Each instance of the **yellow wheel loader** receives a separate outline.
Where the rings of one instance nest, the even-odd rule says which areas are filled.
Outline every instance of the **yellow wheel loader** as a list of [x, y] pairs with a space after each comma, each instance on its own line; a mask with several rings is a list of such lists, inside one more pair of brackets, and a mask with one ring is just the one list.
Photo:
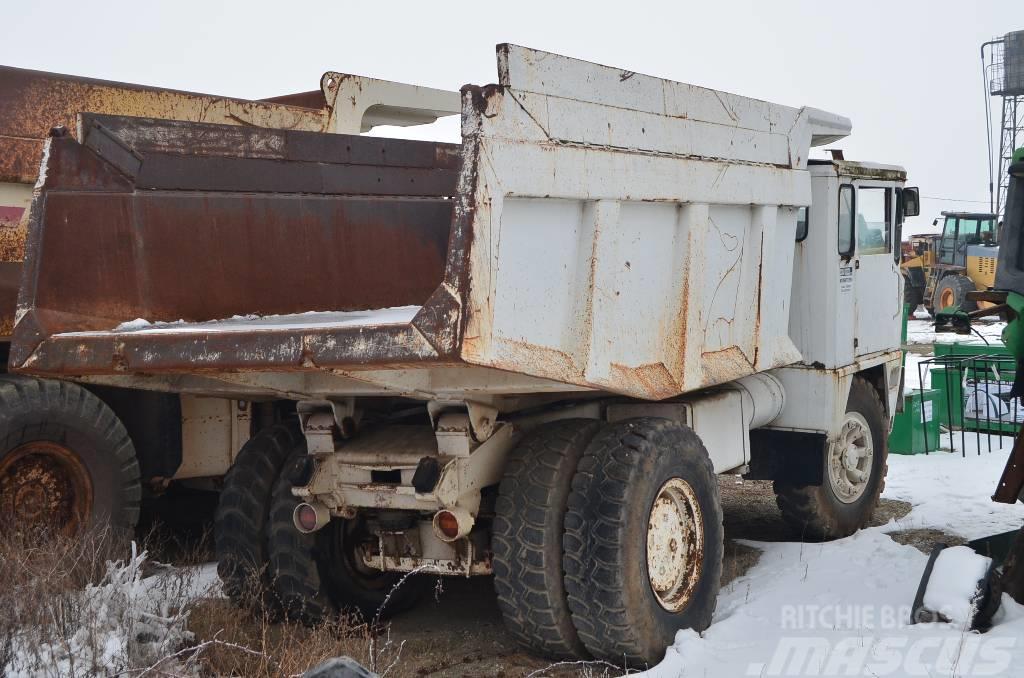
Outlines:
[[923, 304], [930, 313], [947, 308], [968, 311], [978, 309], [979, 302], [967, 298], [967, 292], [989, 289], [994, 283], [998, 250], [997, 215], [986, 213], [942, 212], [944, 221], [942, 234], [916, 237], [910, 241], [910, 252], [905, 252], [901, 268], [904, 279], [904, 294], [906, 302], [915, 307]]

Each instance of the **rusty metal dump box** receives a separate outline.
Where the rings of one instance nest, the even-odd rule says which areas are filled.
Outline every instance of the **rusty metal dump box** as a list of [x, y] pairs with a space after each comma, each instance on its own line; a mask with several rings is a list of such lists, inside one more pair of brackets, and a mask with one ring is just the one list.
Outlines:
[[647, 398], [661, 398], [724, 382], [800, 359], [787, 331], [797, 208], [809, 204], [808, 148], [847, 135], [849, 121], [811, 108], [791, 108], [503, 44], [498, 49], [499, 85], [463, 88], [461, 145], [83, 114], [79, 138], [50, 138], [31, 212], [25, 274], [10, 362], [14, 370], [198, 391], [229, 382], [259, 392], [293, 395], [355, 392], [356, 386], [429, 397], [441, 392], [600, 389]]
[[53, 127], [63, 126], [72, 137], [78, 134], [78, 113], [151, 117], [159, 119], [292, 130], [358, 134], [377, 125], [406, 125], [428, 123], [459, 110], [458, 93], [329, 72], [322, 75], [319, 90], [256, 101], [0, 66], [0, 340], [9, 336], [13, 325], [26, 237], [25, 228], [21, 218], [37, 178], [45, 140]]

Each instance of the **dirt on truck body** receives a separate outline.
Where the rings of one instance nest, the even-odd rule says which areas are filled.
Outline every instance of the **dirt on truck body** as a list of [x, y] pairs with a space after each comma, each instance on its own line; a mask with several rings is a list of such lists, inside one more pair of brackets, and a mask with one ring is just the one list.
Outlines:
[[87, 113], [80, 116], [78, 138], [58, 133], [49, 138], [29, 220], [25, 276], [9, 363], [16, 372], [114, 386], [289, 404], [294, 415], [259, 429], [239, 452], [224, 481], [217, 518], [218, 568], [230, 596], [246, 603], [272, 592], [290, 616], [312, 622], [343, 608], [374, 617], [412, 606], [423, 587], [413, 582], [388, 595], [407, 572], [493, 576], [505, 624], [525, 648], [550, 657], [594, 656], [650, 663], [681, 627], [704, 629], [712, 618], [722, 565], [723, 533], [716, 473], [737, 472], [774, 483], [783, 515], [800, 534], [822, 539], [850, 534], [868, 521], [883, 485], [888, 428], [899, 390], [900, 278], [894, 251], [903, 217], [917, 213], [918, 197], [901, 168], [848, 161], [809, 161], [809, 151], [850, 134], [850, 120], [818, 109], [784, 106], [511, 45], [498, 45], [498, 84], [461, 89], [461, 145]]

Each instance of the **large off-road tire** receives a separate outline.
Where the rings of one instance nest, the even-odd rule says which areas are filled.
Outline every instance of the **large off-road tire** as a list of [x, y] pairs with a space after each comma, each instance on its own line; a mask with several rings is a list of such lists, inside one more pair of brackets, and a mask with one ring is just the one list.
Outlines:
[[905, 278], [903, 292], [904, 304], [910, 306], [910, 313], [913, 314], [916, 309], [924, 303], [925, 289], [922, 287], [912, 285], [910, 278]]
[[123, 425], [110, 408], [92, 393], [74, 383], [0, 374], [0, 525], [15, 529], [38, 524], [73, 536], [90, 527], [111, 525], [127, 537], [138, 521], [141, 496], [140, 475], [134, 447]]
[[218, 573], [228, 596], [238, 604], [262, 604], [268, 601], [266, 593], [271, 583], [267, 567], [269, 559], [267, 546], [271, 503], [274, 486], [288, 457], [302, 439], [294, 428], [279, 424], [260, 431], [245, 443], [225, 477], [215, 516], [215, 549], [218, 562]]
[[976, 290], [974, 282], [964, 274], [952, 274], [944, 277], [937, 283], [933, 294], [932, 305], [935, 312], [943, 310], [948, 307], [967, 312], [977, 310], [977, 302], [967, 299], [967, 293]]
[[564, 586], [562, 537], [567, 502], [578, 463], [586, 447], [602, 425], [595, 420], [563, 420], [541, 426], [529, 433], [509, 455], [499, 489], [492, 537], [493, 563], [498, 601], [506, 627], [521, 645], [538, 654], [555, 659], [569, 659], [586, 656], [586, 651], [579, 639], [572, 621]]
[[719, 590], [723, 551], [723, 526], [717, 479], [706, 450], [695, 432], [673, 421], [656, 418], [638, 418], [611, 424], [600, 431], [587, 447], [574, 477], [565, 522], [564, 553], [565, 582], [574, 625], [586, 649], [595, 657], [634, 666], [659, 662], [680, 628], [704, 629], [710, 624]]
[[[276, 483], [271, 511], [270, 541], [270, 568], [274, 581], [274, 592], [282, 609], [289, 618], [310, 625], [320, 623], [340, 611], [359, 615], [367, 622], [390, 617], [414, 605], [426, 590], [427, 578], [417, 575], [406, 577], [403, 573], [383, 572], [367, 567], [357, 559], [355, 544], [369, 538], [361, 517], [350, 520], [334, 518], [323, 528], [311, 534], [300, 533], [294, 525], [293, 512], [299, 501], [292, 493], [292, 486], [286, 472]], [[306, 452], [301, 448], [290, 457], [289, 465]]]
[[784, 518], [804, 540], [828, 540], [849, 536], [868, 523], [883, 490], [887, 468], [887, 420], [880, 396], [872, 384], [862, 377], [855, 377], [851, 385], [844, 422], [837, 442], [825, 450], [824, 477], [819, 486], [796, 486], [775, 481], [774, 486], [777, 503]]

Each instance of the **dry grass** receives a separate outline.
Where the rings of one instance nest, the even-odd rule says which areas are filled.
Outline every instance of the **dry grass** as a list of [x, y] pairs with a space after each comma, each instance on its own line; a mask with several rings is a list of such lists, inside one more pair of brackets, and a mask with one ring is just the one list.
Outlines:
[[92, 531], [75, 538], [43, 532], [28, 534], [5, 530], [0, 532], [0, 659], [0, 674], [12, 660], [20, 637], [25, 641], [29, 629], [37, 641], [47, 638], [66, 641], [77, 631], [81, 604], [76, 594], [89, 585], [99, 583], [106, 573], [106, 563], [124, 550], [126, 542], [122, 535], [117, 535], [110, 529]]
[[225, 599], [209, 599], [196, 602], [190, 613], [189, 628], [194, 633], [196, 645], [215, 640], [201, 652], [199, 659], [203, 675], [244, 676], [257, 678], [298, 675], [329, 658], [347, 655], [368, 666], [375, 663], [382, 674], [397, 660], [399, 647], [393, 645], [377, 653], [376, 662], [370, 661], [370, 633], [367, 625], [343, 618], [312, 627], [290, 622], [280, 622], [268, 614], [240, 610]]
[[383, 675], [393, 675], [401, 657], [402, 643], [391, 642], [387, 625], [371, 630], [367, 623], [344, 617], [312, 628], [280, 620], [266, 611], [242, 610], [197, 585], [198, 568], [185, 565], [208, 561], [209, 539], [207, 535], [185, 547], [160, 529], [151, 530], [143, 540], [148, 552], [176, 561], [174, 568], [148, 556], [125, 537], [102, 528], [71, 538], [58, 534], [0, 534], [0, 675], [67, 676], [194, 676], [199, 675], [273, 677], [298, 675], [327, 659], [347, 654]]

